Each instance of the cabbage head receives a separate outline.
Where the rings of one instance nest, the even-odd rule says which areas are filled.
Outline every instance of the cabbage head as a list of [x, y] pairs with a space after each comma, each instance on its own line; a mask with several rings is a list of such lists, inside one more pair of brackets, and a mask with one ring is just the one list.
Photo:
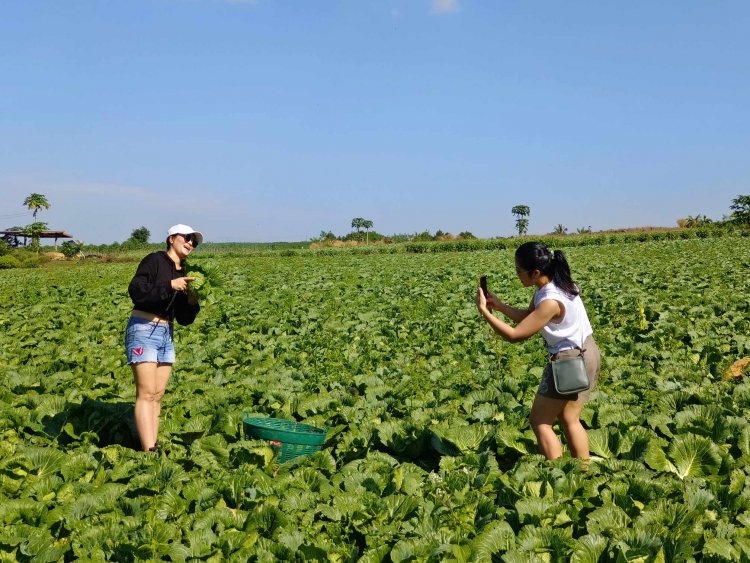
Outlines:
[[216, 297], [214, 293], [214, 288], [221, 287], [222, 281], [220, 273], [217, 267], [209, 263], [205, 263], [200, 265], [188, 264], [186, 270], [186, 276], [195, 278], [189, 285], [190, 291], [197, 297], [199, 301], [212, 304], [216, 301]]

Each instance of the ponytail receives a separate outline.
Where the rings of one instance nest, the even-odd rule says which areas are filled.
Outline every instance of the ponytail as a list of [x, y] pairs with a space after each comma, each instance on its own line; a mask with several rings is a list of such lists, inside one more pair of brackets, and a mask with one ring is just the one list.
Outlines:
[[552, 278], [556, 286], [569, 296], [572, 297], [579, 295], [579, 290], [572, 278], [569, 265], [565, 256], [561, 250], [555, 250], [552, 259], [553, 269]]
[[518, 247], [515, 254], [515, 259], [518, 265], [528, 272], [538, 270], [543, 274], [548, 276], [558, 288], [570, 297], [579, 296], [579, 291], [571, 276], [570, 268], [564, 253], [559, 250], [552, 252], [543, 244], [539, 242], [527, 242]]

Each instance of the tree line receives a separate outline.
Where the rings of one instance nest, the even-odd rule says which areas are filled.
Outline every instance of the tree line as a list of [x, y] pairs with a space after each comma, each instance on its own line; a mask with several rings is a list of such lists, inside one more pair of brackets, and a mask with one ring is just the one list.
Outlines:
[[[336, 240], [345, 241], [355, 240], [369, 244], [370, 240], [392, 242], [462, 240], [477, 239], [470, 231], [464, 231], [456, 235], [439, 230], [433, 234], [426, 230], [420, 233], [385, 236], [372, 230], [375, 222], [363, 217], [355, 217], [350, 221], [353, 231], [341, 237], [336, 236], [332, 231], [321, 231], [319, 236], [312, 241], [329, 242]], [[39, 253], [41, 235], [48, 229], [48, 223], [36, 220], [40, 210], [46, 210], [52, 207], [45, 194], [33, 193], [24, 199], [23, 204], [32, 214], [33, 222], [28, 225], [11, 227], [5, 230], [12, 231], [18, 235], [6, 235], [0, 244], [6, 247], [13, 243], [17, 244], [17, 236], [31, 238], [31, 247], [34, 252]], [[677, 225], [681, 228], [694, 228], [711, 226], [734, 225], [750, 227], [750, 195], [739, 195], [731, 201], [730, 207], [731, 213], [719, 221], [714, 221], [703, 214], [677, 219]], [[515, 227], [519, 237], [527, 234], [530, 221], [531, 210], [528, 205], [521, 204], [511, 207], [511, 213], [515, 218]], [[149, 244], [150, 231], [144, 226], [133, 229], [130, 236], [122, 245], [135, 248]], [[67, 257], [80, 253], [82, 244], [76, 241], [67, 241], [62, 244], [61, 250]], [[558, 223], [550, 234], [563, 235], [568, 233], [568, 227]], [[580, 234], [591, 233], [591, 226], [578, 228], [576, 232]]]
[[[731, 213], [719, 221], [714, 221], [703, 214], [677, 219], [677, 226], [681, 228], [696, 228], [712, 226], [735, 225], [750, 227], [750, 195], [740, 195], [733, 199], [730, 205]], [[526, 205], [517, 205], [511, 208], [512, 215], [516, 217], [515, 224], [519, 236], [524, 236], [528, 230], [530, 212], [530, 207]], [[568, 234], [568, 228], [562, 224], [557, 224], [549, 234], [558, 235]], [[580, 234], [591, 233], [593, 229], [589, 226], [578, 228], [576, 232]]]
[[[374, 225], [373, 221], [360, 217], [352, 219], [351, 226], [355, 231], [341, 237], [336, 236], [332, 231], [321, 231], [320, 235], [311, 239], [316, 242], [330, 242], [336, 240], [344, 241], [353, 240], [362, 241], [362, 230], [365, 230], [364, 242], [384, 240], [391, 242], [416, 242], [454, 240], [452, 239], [468, 240], [477, 238], [470, 232], [465, 231], [455, 235], [438, 230], [434, 235], [427, 231], [410, 235], [393, 235], [387, 236], [374, 232], [370, 232]], [[712, 226], [735, 225], [750, 227], [750, 195], [740, 195], [732, 200], [730, 207], [731, 213], [719, 221], [715, 221], [704, 215], [689, 216], [677, 220], [677, 227], [682, 228], [695, 228]], [[528, 205], [520, 204], [511, 207], [511, 213], [515, 219], [515, 228], [519, 236], [526, 236], [530, 222], [531, 209]], [[569, 228], [561, 223], [556, 225], [549, 234], [554, 235], [565, 235], [569, 233]], [[593, 232], [591, 226], [582, 226], [575, 229], [576, 234], [589, 234]]]
[[427, 230], [411, 234], [401, 234], [385, 235], [371, 230], [374, 226], [374, 221], [360, 217], [355, 217], [351, 222], [352, 231], [342, 236], [338, 236], [331, 230], [322, 230], [318, 236], [311, 239], [312, 242], [323, 243], [331, 243], [335, 241], [347, 242], [352, 241], [368, 243], [373, 242], [384, 242], [391, 243], [416, 241], [420, 242], [431, 241], [464, 240], [477, 239], [470, 231], [463, 231], [457, 235], [438, 229], [434, 234]]

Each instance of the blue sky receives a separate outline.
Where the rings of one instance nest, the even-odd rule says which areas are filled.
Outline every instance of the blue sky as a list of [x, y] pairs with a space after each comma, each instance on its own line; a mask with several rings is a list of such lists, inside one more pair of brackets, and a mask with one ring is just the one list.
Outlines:
[[543, 235], [560, 223], [571, 230], [590, 225], [594, 230], [641, 226], [675, 226], [678, 217], [701, 214], [720, 220], [735, 196], [750, 192], [750, 3], [743, 1], [540, 2], [493, 0], [342, 0], [338, 1], [224, 0], [0, 0], [0, 224], [3, 228], [32, 222], [21, 201], [31, 192], [44, 193], [53, 205], [38, 218], [91, 244], [121, 241], [142, 224], [160, 241], [171, 223], [187, 222], [213, 241], [307, 240], [325, 230], [346, 234], [353, 217], [367, 217], [382, 234], [467, 230], [482, 238], [514, 234], [513, 205], [524, 204], [531, 208], [529, 232]]

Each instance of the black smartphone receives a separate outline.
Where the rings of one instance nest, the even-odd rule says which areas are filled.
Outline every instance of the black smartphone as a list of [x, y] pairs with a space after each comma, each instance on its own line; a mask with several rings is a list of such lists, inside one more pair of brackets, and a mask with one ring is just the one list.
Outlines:
[[482, 290], [485, 297], [485, 298], [488, 297], [488, 292], [486, 275], [485, 277], [484, 275], [480, 277], [480, 286]]

